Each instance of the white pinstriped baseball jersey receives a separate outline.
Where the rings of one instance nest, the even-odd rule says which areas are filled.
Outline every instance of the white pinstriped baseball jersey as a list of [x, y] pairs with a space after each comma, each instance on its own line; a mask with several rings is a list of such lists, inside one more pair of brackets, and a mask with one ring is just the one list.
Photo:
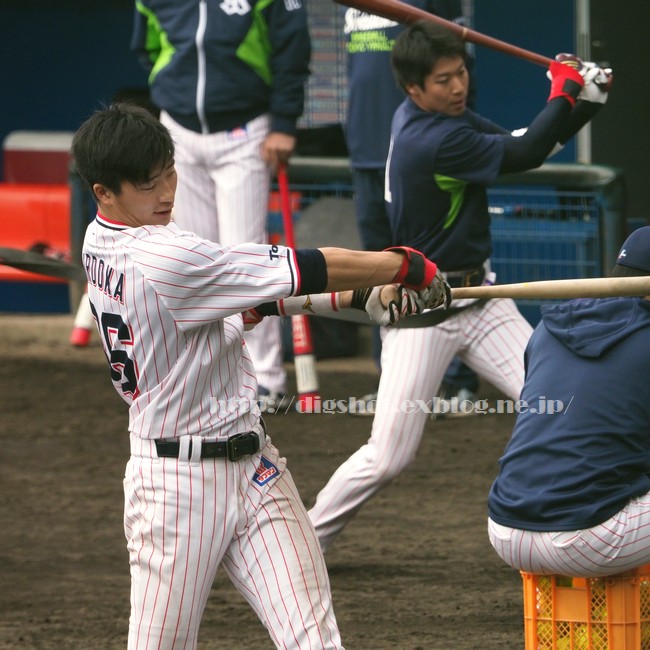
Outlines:
[[130, 431], [141, 437], [164, 437], [194, 434], [227, 436], [251, 429], [259, 417], [256, 402], [257, 383], [250, 359], [242, 342], [243, 323], [240, 312], [259, 303], [293, 295], [298, 277], [292, 251], [283, 247], [250, 244], [233, 247], [221, 247], [179, 230], [175, 225], [128, 228], [99, 217], [88, 229], [84, 245], [84, 262], [89, 279], [88, 294], [98, 321], [103, 344], [111, 363], [112, 380], [117, 391], [130, 405]]
[[[191, 650], [197, 646], [200, 622], [218, 567], [222, 566], [241, 595], [249, 602], [278, 648], [343, 648], [333, 609], [328, 575], [315, 532], [284, 460], [264, 432], [257, 403], [257, 380], [243, 341], [242, 311], [263, 302], [286, 297], [298, 292], [301, 282], [293, 250], [259, 243], [225, 248], [178, 229], [176, 225], [128, 227], [99, 216], [88, 228], [82, 254], [88, 277], [88, 294], [109, 363], [114, 387], [130, 407], [131, 455], [124, 475], [124, 527], [131, 569], [131, 605], [128, 650]], [[258, 452], [237, 459], [202, 457], [203, 443], [254, 430], [263, 442]], [[177, 457], [160, 456], [156, 438], [177, 438]]]

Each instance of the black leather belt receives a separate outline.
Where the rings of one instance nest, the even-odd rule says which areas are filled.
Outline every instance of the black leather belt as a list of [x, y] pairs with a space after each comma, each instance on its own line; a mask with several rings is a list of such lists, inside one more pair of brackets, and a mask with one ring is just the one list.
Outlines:
[[[227, 458], [231, 461], [237, 461], [244, 456], [256, 454], [260, 449], [260, 434], [253, 431], [235, 435], [224, 441], [203, 441], [201, 445], [201, 458]], [[158, 457], [179, 458], [180, 443], [179, 439], [159, 439], [155, 441]], [[192, 446], [192, 441], [190, 437], [189, 444], [188, 457], [191, 458]]]
[[485, 271], [483, 267], [458, 271], [445, 272], [444, 275], [449, 287], [454, 288], [480, 286], [484, 279], [485, 275]]

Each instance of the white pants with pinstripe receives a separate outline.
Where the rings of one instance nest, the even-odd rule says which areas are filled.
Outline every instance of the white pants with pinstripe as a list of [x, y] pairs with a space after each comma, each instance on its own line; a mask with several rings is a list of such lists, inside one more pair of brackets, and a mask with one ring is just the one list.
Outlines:
[[518, 399], [524, 380], [524, 349], [533, 330], [511, 300], [491, 300], [483, 306], [467, 310], [435, 326], [419, 328], [383, 328], [382, 371], [378, 392], [376, 412], [369, 441], [339, 467], [317, 497], [316, 503], [309, 513], [317, 532], [321, 546], [325, 550], [364, 503], [401, 473], [415, 457], [429, 413], [425, 409], [409, 408], [407, 403], [419, 400], [430, 403], [438, 390], [447, 367], [454, 356], [458, 356], [479, 375], [512, 399]]
[[[224, 459], [200, 459], [201, 438], [193, 435], [190, 453], [189, 436], [182, 436], [179, 458], [158, 458], [153, 441], [131, 436], [131, 457], [126, 468], [124, 483], [125, 506], [124, 527], [131, 566], [131, 609], [128, 650], [191, 650], [196, 648], [201, 619], [219, 566], [223, 566], [230, 580], [262, 621], [277, 648], [292, 649], [341, 649], [342, 645], [332, 606], [329, 578], [315, 532], [284, 460], [268, 439], [263, 451], [235, 462]], [[241, 626], [242, 639], [246, 636], [246, 626]]]
[[541, 532], [516, 529], [501, 525], [488, 518], [488, 532], [490, 541], [496, 552], [505, 562], [517, 570], [538, 574], [555, 574], [580, 577], [599, 577], [627, 571], [650, 562], [650, 493], [631, 500], [624, 508], [609, 519], [589, 529], [557, 532]]
[[[174, 220], [181, 229], [191, 231], [204, 238], [226, 245], [245, 243], [264, 243], [268, 242], [267, 221], [270, 186], [270, 169], [260, 156], [260, 148], [269, 131], [270, 121], [268, 116], [261, 116], [248, 123], [245, 129], [203, 135], [184, 128], [176, 123], [163, 110], [159, 119], [171, 132], [176, 148], [175, 162], [178, 175], [178, 184], [175, 199]], [[245, 341], [256, 371], [258, 383], [272, 391], [286, 392], [286, 372], [283, 365], [280, 318], [267, 318], [245, 335]]]

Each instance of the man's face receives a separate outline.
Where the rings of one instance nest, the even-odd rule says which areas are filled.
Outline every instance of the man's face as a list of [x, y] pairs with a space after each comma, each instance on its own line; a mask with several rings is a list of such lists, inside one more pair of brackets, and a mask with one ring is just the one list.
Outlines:
[[167, 225], [171, 219], [177, 183], [177, 176], [173, 160], [169, 165], [153, 172], [151, 178], [143, 184], [135, 185], [126, 181], [122, 183], [120, 194], [116, 194], [103, 186], [97, 184], [94, 189], [98, 202], [99, 211], [107, 218], [134, 227], [149, 225]]
[[459, 116], [465, 111], [469, 82], [469, 76], [463, 57], [444, 57], [439, 59], [431, 73], [424, 80], [424, 87], [413, 84], [406, 87], [409, 95], [416, 105], [423, 110], [429, 112], [440, 112], [452, 116]]

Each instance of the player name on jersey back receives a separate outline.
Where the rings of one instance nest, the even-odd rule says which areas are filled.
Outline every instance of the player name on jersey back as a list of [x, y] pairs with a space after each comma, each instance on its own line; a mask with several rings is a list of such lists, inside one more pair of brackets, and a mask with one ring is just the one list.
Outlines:
[[85, 254], [84, 266], [89, 283], [107, 296], [122, 303], [124, 302], [123, 295], [125, 278], [124, 273], [117, 273], [114, 268], [104, 262], [104, 260], [93, 255]]

